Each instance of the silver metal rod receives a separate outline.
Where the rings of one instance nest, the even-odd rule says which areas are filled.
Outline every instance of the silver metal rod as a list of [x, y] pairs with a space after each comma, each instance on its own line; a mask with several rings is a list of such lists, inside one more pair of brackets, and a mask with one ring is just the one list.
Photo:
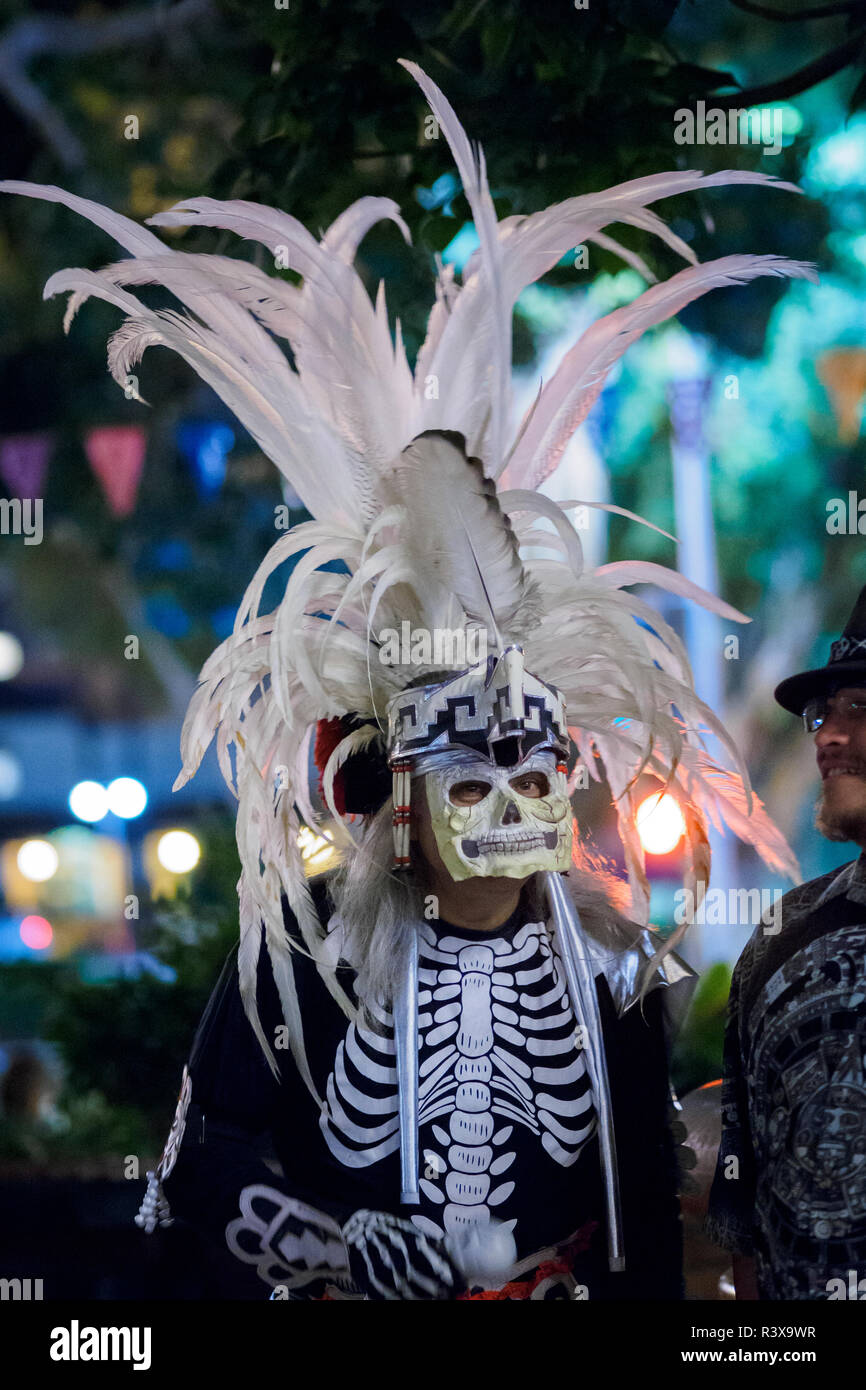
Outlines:
[[597, 1112], [601, 1166], [605, 1194], [609, 1269], [619, 1273], [625, 1268], [619, 1183], [614, 1126], [604, 1043], [594, 976], [585, 944], [578, 914], [559, 873], [544, 872], [545, 888], [577, 1023], [586, 1025], [586, 1059]]
[[403, 1204], [419, 1204], [418, 1067], [418, 1000], [417, 977], [418, 948], [416, 932], [414, 928], [407, 957], [405, 973], [394, 1006], [395, 1050], [398, 1090], [400, 1132], [401, 1200]]

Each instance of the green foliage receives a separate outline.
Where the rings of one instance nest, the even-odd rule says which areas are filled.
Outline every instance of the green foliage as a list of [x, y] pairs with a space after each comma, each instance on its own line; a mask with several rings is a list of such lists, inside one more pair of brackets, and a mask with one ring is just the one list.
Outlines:
[[171, 984], [147, 974], [95, 983], [81, 978], [74, 962], [11, 965], [0, 971], [0, 993], [7, 1036], [41, 1036], [58, 1045], [64, 1068], [64, 1085], [58, 1101], [58, 1124], [3, 1123], [0, 1153], [58, 1159], [80, 1154], [159, 1151], [164, 1143], [181, 1074], [198, 1022], [226, 957], [237, 937], [237, 851], [231, 824], [225, 815], [215, 816], [196, 827], [204, 851], [194, 885], [178, 893], [177, 899], [155, 903], [152, 923], [141, 926], [140, 943], [176, 972]]
[[182, 1069], [203, 1004], [202, 991], [181, 979], [170, 985], [145, 974], [136, 979], [89, 984], [70, 973], [57, 991], [46, 1027], [46, 1036], [59, 1045], [66, 1068], [70, 1093], [78, 1098], [96, 1089], [112, 1107], [132, 1104], [144, 1115], [164, 1122], [170, 1110], [172, 1085], [176, 1091]]
[[[431, 301], [433, 254], [446, 248], [469, 214], [463, 195], [417, 196], [454, 171], [446, 140], [425, 138], [426, 101], [397, 58], [419, 62], [441, 86], [473, 139], [482, 142], [499, 216], [518, 213], [685, 162], [686, 153], [673, 143], [673, 113], [731, 81], [720, 52], [747, 58], [758, 70], [790, 67], [785, 37], [795, 25], [764, 26], [760, 49], [752, 18], [726, 6], [713, 23], [677, 0], [592, 1], [586, 8], [460, 0], [399, 5], [390, 0], [249, 5], [246, 0], [219, 0], [218, 22], [195, 25], [181, 50], [154, 40], [107, 57], [104, 51], [39, 62], [38, 82], [86, 147], [87, 167], [73, 174], [59, 166], [49, 143], [14, 112], [5, 131], [4, 176], [59, 183], [139, 219], [190, 194], [250, 198], [285, 209], [318, 232], [354, 198], [370, 193], [395, 199], [414, 237], [410, 249], [390, 222], [374, 228], [362, 244], [359, 266], [371, 290], [386, 277], [391, 315], [400, 317], [410, 356], [421, 342]], [[176, 602], [190, 621], [187, 633], [172, 637], [180, 658], [195, 670], [225, 633], [221, 625], [273, 536], [273, 506], [279, 499], [277, 470], [244, 471], [238, 456], [256, 457], [241, 435], [221, 495], [200, 502], [174, 442], [174, 425], [184, 415], [225, 413], [173, 353], [147, 353], [140, 386], [152, 409], [126, 399], [105, 371], [105, 339], [119, 323], [115, 309], [92, 300], [74, 322], [68, 344], [60, 337], [60, 302], [41, 303], [41, 288], [49, 273], [64, 265], [98, 266], [113, 258], [113, 245], [103, 232], [56, 205], [3, 196], [0, 200], [0, 316], [6, 324], [4, 420], [8, 431], [53, 427], [61, 433], [49, 472], [43, 565], [29, 549], [16, 577], [24, 620], [66, 648], [82, 689], [100, 667], [111, 674], [118, 712], [146, 715], [165, 708], [160, 670], [123, 662], [116, 632], [131, 630], [110, 589], [95, 583], [92, 601], [47, 582], [60, 565], [84, 576], [109, 559], [127, 572], [141, 596]], [[822, 204], [756, 189], [666, 201], [660, 210], [701, 256], [754, 248], [810, 258], [821, 248]], [[151, 436], [136, 512], [120, 525], [110, 513], [81, 451], [80, 431], [95, 422], [143, 423]], [[685, 320], [746, 356], [761, 352], [768, 315], [785, 286], [768, 280], [715, 295], [686, 311]], [[165, 234], [170, 245], [262, 260], [262, 249], [204, 227]], [[621, 480], [628, 506], [642, 510], [640, 491], [651, 493], [649, 513], [657, 513], [671, 490], [645, 475]], [[680, 266], [670, 253], [632, 228], [616, 230], [663, 275]], [[755, 149], [702, 147], [701, 167], [756, 166]], [[171, 571], [155, 553], [154, 536], [187, 544], [187, 560]], [[773, 175], [799, 177], [800, 145], [763, 164]], [[534, 343], [525, 318], [515, 318], [515, 360], [531, 361]], [[549, 276], [550, 284], [575, 288], [575, 269], [563, 265]], [[614, 258], [593, 248], [592, 271], [620, 268]], [[125, 138], [129, 114], [140, 118], [139, 139]], [[146, 303], [165, 302], [146, 285], [137, 292]], [[8, 0], [9, 23], [28, 7]]]
[[723, 1046], [726, 1008], [730, 987], [732, 972], [728, 965], [720, 962], [713, 965], [701, 976], [686, 1019], [675, 1044], [672, 1060], [672, 1079], [678, 1094], [682, 1095], [722, 1075]]
[[[161, 1151], [164, 1140], [136, 1106], [108, 1101], [97, 1089], [79, 1095], [65, 1088], [61, 1093], [51, 1122], [6, 1119], [0, 1128], [0, 1160], [27, 1162], [28, 1167], [57, 1166], [80, 1160], [131, 1154], [153, 1154]], [[161, 1130], [166, 1128], [166, 1115]]]
[[0, 1018], [2, 1022], [2, 1038], [36, 1037], [40, 1035], [51, 999], [67, 969], [63, 962], [37, 961], [27, 959], [5, 963], [0, 970]]
[[196, 828], [204, 850], [194, 886], [181, 890], [173, 901], [155, 904], [153, 926], [143, 929], [140, 942], [176, 973], [172, 984], [145, 973], [135, 979], [91, 983], [69, 974], [57, 989], [45, 1034], [60, 1045], [71, 1088], [77, 1096], [96, 1089], [112, 1105], [134, 1105], [147, 1119], [164, 1128], [172, 1095], [189, 1051], [197, 1024], [223, 963], [237, 936], [237, 851], [231, 827], [223, 817]]
[[[672, 140], [672, 111], [730, 80], [729, 74], [679, 59], [664, 43], [663, 32], [677, 8], [676, 1], [618, 6], [593, 3], [585, 10], [511, 3], [397, 6], [386, 0], [348, 6], [324, 0], [312, 14], [309, 6], [252, 9], [241, 0], [222, 0], [226, 15], [273, 50], [273, 62], [245, 97], [232, 155], [214, 172], [214, 195], [249, 197], [284, 208], [313, 228], [323, 228], [354, 198], [370, 193], [390, 195], [399, 205], [415, 241], [416, 272], [398, 308], [409, 347], [419, 342], [430, 298], [417, 299], [417, 268], [451, 240], [467, 210], [462, 196], [430, 210], [415, 195], [454, 167], [444, 138], [428, 138], [426, 99], [397, 61], [400, 57], [419, 63], [444, 90], [472, 139], [482, 143], [500, 216], [527, 211], [646, 172], [671, 167], [677, 152]], [[362, 265], [405, 259], [397, 230], [386, 227], [371, 232], [362, 251]]]
[[174, 899], [158, 901], [154, 907], [154, 931], [143, 935], [143, 941], [161, 961], [175, 971], [178, 984], [188, 989], [203, 1007], [223, 965], [226, 956], [237, 940], [238, 926], [237, 882], [240, 871], [233, 821], [227, 811], [220, 811], [198, 821], [196, 833], [202, 845], [202, 858], [193, 878], [179, 888]]

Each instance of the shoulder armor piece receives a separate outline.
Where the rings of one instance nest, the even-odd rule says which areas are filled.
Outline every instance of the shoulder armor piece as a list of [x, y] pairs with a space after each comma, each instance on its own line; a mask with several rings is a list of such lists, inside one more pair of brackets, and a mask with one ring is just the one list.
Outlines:
[[[643, 930], [632, 945], [623, 949], [617, 949], [604, 945], [585, 933], [585, 938], [596, 977], [603, 976], [608, 986], [619, 1018], [639, 1003], [643, 973], [661, 943], [659, 937], [651, 930]], [[670, 1042], [679, 1030], [697, 984], [698, 975], [680, 956], [671, 951], [654, 969], [648, 992], [664, 987], [663, 1011], [666, 1035]]]

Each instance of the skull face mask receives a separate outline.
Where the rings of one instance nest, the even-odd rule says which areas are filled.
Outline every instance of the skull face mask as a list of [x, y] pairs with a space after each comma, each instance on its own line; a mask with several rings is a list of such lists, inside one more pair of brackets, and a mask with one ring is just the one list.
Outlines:
[[432, 826], [441, 858], [455, 882], [474, 876], [523, 878], [544, 870], [563, 872], [570, 866], [573, 830], [565, 773], [551, 751], [538, 751], [512, 767], [500, 767], [482, 757], [471, 757], [427, 771], [425, 785]]

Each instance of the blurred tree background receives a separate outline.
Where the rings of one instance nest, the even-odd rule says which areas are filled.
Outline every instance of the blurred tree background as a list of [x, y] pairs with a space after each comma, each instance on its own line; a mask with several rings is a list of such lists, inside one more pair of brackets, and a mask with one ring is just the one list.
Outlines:
[[[511, 0], [399, 4], [369, 0], [252, 6], [245, 0], [194, 0], [123, 7], [0, 0], [0, 103], [4, 133], [1, 177], [59, 185], [141, 221], [189, 195], [250, 199], [285, 209], [318, 233], [353, 199], [371, 193], [395, 199], [413, 234], [410, 248], [390, 223], [372, 229], [358, 259], [371, 293], [383, 277], [411, 355], [418, 349], [431, 301], [433, 258], [452, 245], [468, 216], [445, 141], [425, 139], [426, 103], [397, 58], [418, 61], [444, 89], [470, 135], [482, 143], [500, 218], [671, 167], [753, 168], [803, 184], [807, 196], [747, 187], [665, 201], [660, 211], [703, 259], [748, 249], [818, 262], [823, 290], [768, 279], [710, 296], [680, 318], [713, 349], [712, 448], [721, 594], [757, 619], [743, 640], [750, 689], [733, 691], [731, 714], [749, 759], [772, 743], [781, 771], [756, 768], [758, 786], [791, 833], [806, 766], [768, 692], [785, 671], [824, 655], [865, 575], [858, 536], [826, 546], [826, 501], [862, 480], [864, 441], [840, 436], [814, 361], [822, 350], [860, 346], [866, 251], [866, 137], [863, 125], [866, 2], [767, 7], [746, 1], [636, 0], [549, 8]], [[0, 312], [3, 433], [50, 428], [57, 435], [46, 487], [46, 537], [41, 546], [4, 553], [0, 603], [31, 635], [37, 677], [60, 676], [76, 707], [92, 718], [182, 715], [199, 665], [229, 630], [242, 591], [274, 536], [274, 507], [282, 498], [277, 472], [188, 368], [171, 353], [149, 353], [141, 370], [145, 406], [125, 398], [105, 370], [105, 340], [120, 318], [94, 299], [63, 339], [60, 303], [40, 300], [43, 282], [62, 266], [100, 267], [118, 256], [113, 240], [71, 211], [50, 203], [0, 198]], [[66, 1108], [113, 1150], [165, 1128], [164, 1079], [183, 1057], [208, 990], [235, 932], [237, 860], [227, 816], [210, 826], [194, 898], [153, 913], [144, 942], [175, 971], [174, 984], [152, 978], [93, 985], [71, 976], [51, 985], [55, 1009], [34, 1000], [22, 965], [17, 986], [68, 1060]], [[613, 500], [671, 529], [670, 422], [654, 334], [622, 365], [604, 439]], [[716, 108], [769, 103], [785, 110], [786, 141], [776, 157], [747, 144], [683, 149], [673, 141], [674, 112], [702, 100]], [[144, 424], [149, 444], [135, 510], [121, 522], [112, 515], [81, 450], [81, 432], [93, 424]], [[177, 440], [180, 422], [201, 417], [230, 423], [236, 437], [223, 487], [202, 498]], [[555, 296], [519, 303], [514, 321], [517, 362], [531, 363], [558, 326]], [[718, 1066], [720, 977], [712, 979], [696, 1027], [690, 1081], [699, 1084]], [[219, 252], [264, 263], [264, 250], [212, 229], [165, 231], [182, 250]], [[610, 551], [672, 563], [670, 543], [616, 519], [610, 530]], [[592, 278], [604, 309], [634, 286], [618, 260], [593, 247]], [[628, 227], [620, 236], [663, 276], [679, 267], [667, 251]], [[543, 292], [575, 294], [588, 277], [569, 262], [546, 276]], [[143, 631], [141, 664], [123, 661], [121, 637]], [[721, 388], [731, 371], [741, 383], [736, 413]], [[127, 1073], [135, 1055], [135, 1097]]]

